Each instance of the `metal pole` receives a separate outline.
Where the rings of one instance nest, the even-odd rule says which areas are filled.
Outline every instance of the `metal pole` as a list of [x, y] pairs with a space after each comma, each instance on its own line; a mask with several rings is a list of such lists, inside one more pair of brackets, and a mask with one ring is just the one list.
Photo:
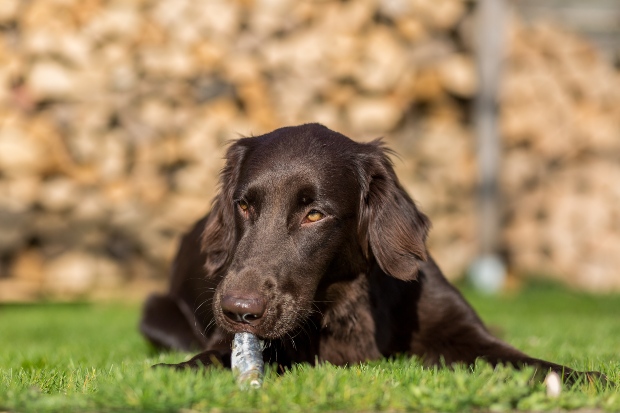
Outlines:
[[498, 180], [501, 148], [498, 130], [498, 97], [501, 73], [501, 66], [506, 4], [504, 0], [479, 0], [477, 8], [476, 55], [479, 84], [479, 89], [475, 104], [474, 120], [476, 129], [479, 178], [478, 200], [479, 206], [478, 217], [479, 255], [470, 268], [469, 275], [476, 288], [489, 292], [496, 292], [503, 287], [506, 272], [504, 263], [498, 255], [498, 248], [501, 220], [499, 200]]

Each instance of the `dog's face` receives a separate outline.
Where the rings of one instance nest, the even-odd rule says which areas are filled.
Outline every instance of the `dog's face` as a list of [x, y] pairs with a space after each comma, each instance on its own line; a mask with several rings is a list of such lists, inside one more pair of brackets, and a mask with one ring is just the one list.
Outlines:
[[304, 125], [298, 127], [284, 128], [258, 137], [241, 139], [232, 145], [227, 154], [227, 163], [221, 175], [221, 189], [215, 201], [203, 235], [203, 248], [207, 256], [206, 269], [209, 277], [222, 277], [215, 292], [213, 307], [216, 323], [229, 332], [248, 331], [267, 339], [280, 338], [298, 328], [314, 310], [315, 298], [332, 283], [354, 278], [365, 272], [374, 259], [386, 273], [402, 279], [414, 279], [417, 272], [417, 263], [425, 258], [424, 241], [428, 225], [427, 221], [399, 186], [390, 164], [379, 143], [360, 144], [319, 125]]

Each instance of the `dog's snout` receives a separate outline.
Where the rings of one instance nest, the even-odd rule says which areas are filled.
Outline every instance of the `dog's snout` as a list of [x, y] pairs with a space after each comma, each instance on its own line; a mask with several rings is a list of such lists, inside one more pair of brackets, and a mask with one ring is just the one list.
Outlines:
[[262, 317], [265, 311], [265, 301], [259, 297], [252, 295], [226, 295], [222, 298], [221, 305], [224, 316], [234, 323], [240, 323], [254, 325], [258, 323]]

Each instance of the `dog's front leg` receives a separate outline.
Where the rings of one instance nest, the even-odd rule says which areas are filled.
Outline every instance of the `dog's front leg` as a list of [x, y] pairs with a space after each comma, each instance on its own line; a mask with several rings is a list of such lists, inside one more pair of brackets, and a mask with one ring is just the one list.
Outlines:
[[231, 351], [229, 350], [217, 349], [219, 350], [208, 350], [201, 353], [184, 362], [176, 364], [158, 364], [152, 367], [167, 367], [179, 370], [188, 369], [195, 369], [212, 366], [218, 366], [226, 368], [231, 368]]

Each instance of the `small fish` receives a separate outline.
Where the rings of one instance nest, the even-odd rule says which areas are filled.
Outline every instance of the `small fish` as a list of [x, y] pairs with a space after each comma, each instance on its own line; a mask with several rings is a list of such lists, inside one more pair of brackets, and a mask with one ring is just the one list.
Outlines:
[[235, 334], [232, 345], [231, 365], [233, 373], [236, 377], [237, 382], [241, 388], [260, 388], [262, 385], [264, 370], [264, 364], [262, 352], [263, 348], [263, 343], [255, 335], [245, 332]]

